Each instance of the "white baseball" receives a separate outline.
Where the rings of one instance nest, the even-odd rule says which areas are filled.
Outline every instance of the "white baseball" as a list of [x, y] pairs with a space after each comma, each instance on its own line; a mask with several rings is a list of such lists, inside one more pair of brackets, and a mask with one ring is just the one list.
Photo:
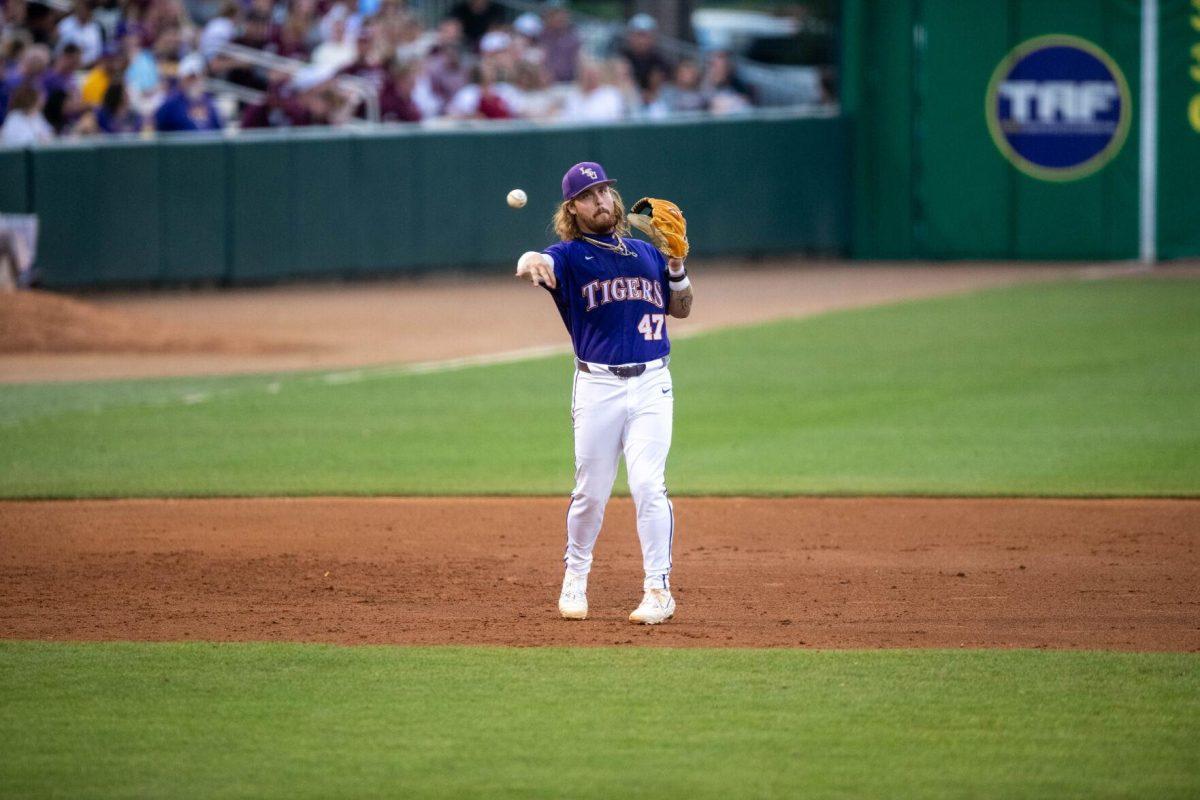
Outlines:
[[526, 193], [520, 189], [512, 189], [507, 195], [507, 204], [513, 208], [520, 208], [526, 205], [527, 199]]

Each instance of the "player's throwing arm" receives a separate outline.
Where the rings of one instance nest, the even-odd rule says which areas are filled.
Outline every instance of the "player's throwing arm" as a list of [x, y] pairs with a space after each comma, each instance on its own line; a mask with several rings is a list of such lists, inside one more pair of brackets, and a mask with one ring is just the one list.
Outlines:
[[[576, 368], [572, 383], [571, 410], [575, 440], [575, 483], [568, 512], [564, 578], [559, 600], [560, 616], [571, 620], [588, 617], [587, 582], [596, 543], [621, 456], [625, 458], [643, 557], [643, 601], [628, 617], [634, 623], [657, 624], [673, 617], [676, 605], [669, 588], [675, 530], [673, 507], [666, 491], [665, 466], [672, 438], [673, 396], [666, 317], [688, 317], [694, 296], [684, 263], [689, 248], [683, 214], [673, 202], [643, 197], [627, 212], [601, 165], [586, 161], [569, 168], [562, 181], [563, 200], [553, 220], [560, 241], [540, 252], [525, 252], [517, 261], [516, 276], [548, 290], [572, 339]], [[631, 223], [646, 234], [654, 244], [630, 237]]]

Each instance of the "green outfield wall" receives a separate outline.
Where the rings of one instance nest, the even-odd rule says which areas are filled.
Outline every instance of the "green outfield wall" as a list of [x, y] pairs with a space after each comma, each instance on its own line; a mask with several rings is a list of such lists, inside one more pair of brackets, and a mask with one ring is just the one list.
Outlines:
[[[647, 194], [676, 200], [688, 213], [693, 253], [707, 255], [789, 252], [842, 253], [848, 247], [847, 137], [842, 119], [783, 117], [584, 128], [522, 126], [434, 132], [402, 129], [371, 133], [293, 131], [232, 139], [189, 139], [119, 142], [95, 140], [0, 154], [0, 212], [37, 212], [42, 225], [38, 261], [46, 286], [56, 287], [213, 281], [239, 284], [300, 277], [391, 273], [440, 268], [479, 268], [513, 263], [520, 253], [552, 242], [548, 223], [559, 198], [562, 171], [579, 160], [602, 161], [628, 201]], [[513, 186], [527, 189], [530, 204], [520, 212], [507, 208], [503, 198]]]
[[1200, 0], [1163, 0], [1159, 48], [1159, 156], [1158, 160], [1159, 208], [1158, 222], [1159, 254], [1164, 258], [1200, 257]]
[[[862, 258], [1127, 259], [1139, 255], [1139, 207], [1142, 2], [1136, 0], [844, 0], [843, 109], [852, 126], [852, 255]], [[1054, 43], [1040, 38], [1054, 36], [1097, 50], [1128, 93], [1114, 146], [1088, 169], [1051, 171], [1025, 165], [1002, 146], [1002, 120], [989, 125], [989, 103], [999, 85], [1030, 76], [1006, 72], [1005, 58]], [[1195, 199], [1200, 179], [1200, 81], [1200, 0], [1160, 0], [1157, 231], [1160, 257], [1200, 256], [1200, 217]]]

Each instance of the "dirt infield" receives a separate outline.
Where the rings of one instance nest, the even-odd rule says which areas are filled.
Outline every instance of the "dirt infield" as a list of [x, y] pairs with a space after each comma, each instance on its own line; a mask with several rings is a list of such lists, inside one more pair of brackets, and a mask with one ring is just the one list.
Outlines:
[[624, 621], [640, 596], [640, 559], [629, 500], [614, 500], [599, 545], [590, 590], [592, 618], [582, 623], [556, 619], [566, 499], [318, 499], [152, 500], [0, 503], [0, 638], [75, 640], [248, 640], [423, 644], [889, 647], [1028, 647], [1200, 651], [1200, 561], [1195, 534], [1200, 528], [1200, 500], [678, 499], [674, 581], [680, 605], [676, 620], [651, 630]]
[[[338, 368], [446, 359], [569, 344], [561, 322], [544, 292], [507, 275], [473, 275], [341, 284], [294, 285], [228, 290], [129, 292], [87, 295], [77, 299], [39, 293], [0, 296], [0, 383], [105, 379]], [[748, 266], [702, 263], [693, 268], [697, 289], [696, 313], [688, 320], [671, 320], [672, 335], [846, 308], [955, 293], [1007, 284], [1070, 277], [1110, 277], [1131, 272], [1129, 266], [997, 265], [914, 265], [816, 264], [799, 260], [776, 260]]]
[[151, 314], [130, 312], [47, 292], [33, 290], [0, 295], [0, 355], [30, 354], [39, 357], [52, 357], [70, 353], [115, 354], [126, 357], [149, 354], [205, 354], [224, 356], [266, 356], [297, 352], [305, 348], [295, 344], [275, 342], [252, 335], [230, 335], [215, 329], [201, 330], [173, 324]]

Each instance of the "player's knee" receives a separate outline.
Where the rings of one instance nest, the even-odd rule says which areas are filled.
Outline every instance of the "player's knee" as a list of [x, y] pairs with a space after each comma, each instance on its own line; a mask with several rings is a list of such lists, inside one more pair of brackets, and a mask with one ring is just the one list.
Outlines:
[[630, 482], [630, 491], [636, 505], [640, 507], [644, 504], [666, 502], [666, 485], [661, 479], [650, 479], [648, 480], [635, 480]]
[[578, 488], [572, 494], [572, 510], [576, 509], [582, 512], [599, 509], [603, 509], [609, 498], [609, 493], [600, 491], [595, 489]]

